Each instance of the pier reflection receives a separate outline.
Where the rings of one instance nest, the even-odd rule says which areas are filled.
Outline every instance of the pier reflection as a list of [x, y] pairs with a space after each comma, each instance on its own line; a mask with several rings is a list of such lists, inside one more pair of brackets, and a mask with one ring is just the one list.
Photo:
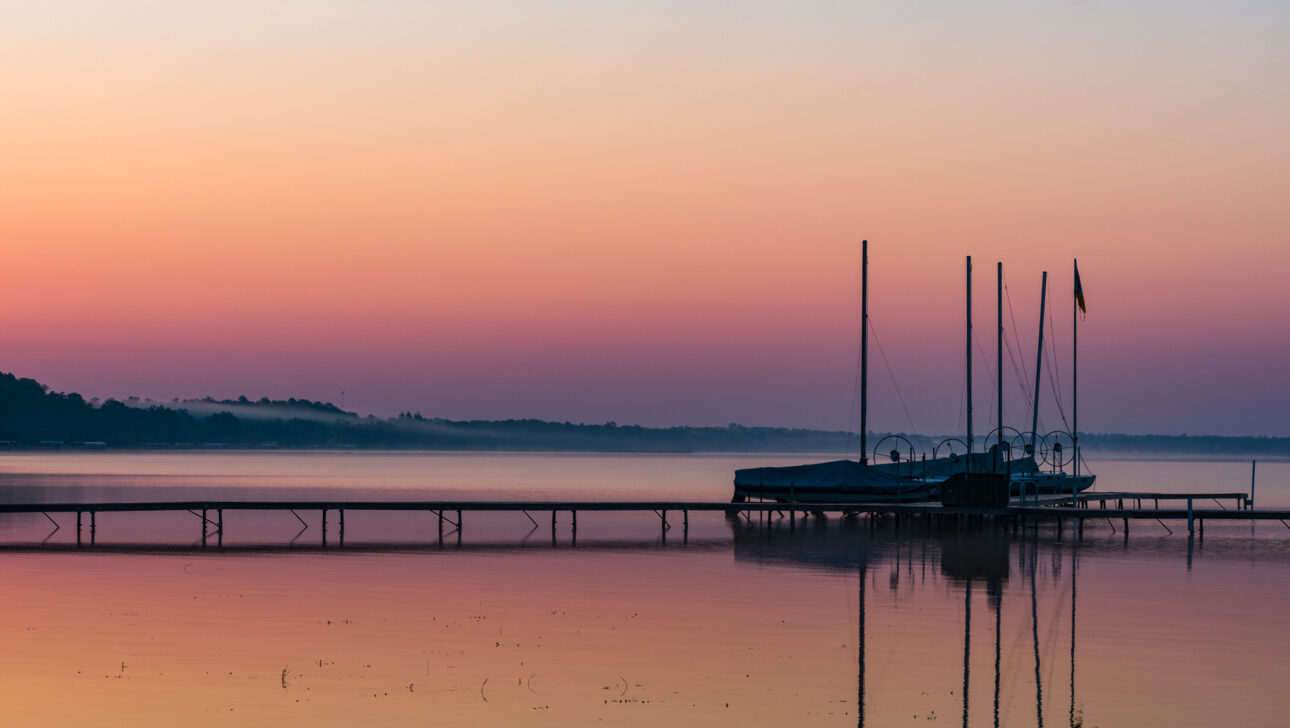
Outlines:
[[[380, 683], [380, 693], [361, 696], [388, 711], [386, 724], [415, 724], [430, 713], [452, 723], [790, 725], [909, 725], [937, 721], [968, 726], [1194, 724], [1238, 711], [1248, 725], [1279, 725], [1288, 707], [1278, 682], [1290, 665], [1274, 635], [1290, 630], [1290, 617], [1274, 606], [1290, 600], [1290, 562], [1280, 541], [1258, 543], [1210, 538], [1188, 572], [1184, 540], [1136, 532], [1127, 549], [1117, 533], [1081, 541], [1048, 527], [1014, 529], [986, 521], [814, 518], [697, 522], [692, 537], [661, 540], [647, 518], [637, 537], [607, 537], [609, 516], [588, 518], [593, 538], [552, 542], [542, 535], [525, 539], [524, 516], [510, 513], [491, 531], [482, 522], [464, 543], [439, 545], [426, 518], [407, 522], [421, 537], [375, 542], [358, 538], [324, 548], [316, 538], [257, 545], [238, 541], [213, 549], [148, 533], [82, 550], [68, 542], [0, 545], [11, 596], [0, 608], [12, 654], [0, 697], [42, 696], [60, 724], [95, 721], [59, 697], [70, 680], [95, 700], [118, 700], [117, 689], [168, 707], [170, 719], [184, 712], [166, 696], [198, 695], [211, 707], [274, 711], [280, 722], [346, 726], [362, 720], [353, 701], [356, 686]], [[18, 717], [40, 725], [34, 707]], [[355, 519], [373, 533], [381, 520]], [[113, 533], [127, 534], [126, 521], [113, 521]], [[148, 725], [147, 716], [131, 713], [131, 724]]]

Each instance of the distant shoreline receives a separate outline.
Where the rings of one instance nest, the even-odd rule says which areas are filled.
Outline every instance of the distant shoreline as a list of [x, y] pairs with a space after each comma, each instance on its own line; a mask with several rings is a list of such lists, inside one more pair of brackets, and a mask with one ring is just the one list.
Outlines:
[[[0, 452], [139, 450], [166, 451], [278, 450], [583, 453], [656, 454], [783, 454], [816, 455], [828, 459], [859, 459], [859, 435], [849, 432], [730, 424], [723, 427], [646, 427], [631, 425], [555, 422], [533, 419], [451, 421], [407, 412], [395, 418], [361, 417], [329, 403], [299, 399], [221, 400], [206, 399], [165, 404], [86, 400], [78, 394], [57, 393], [36, 381], [0, 373]], [[1119, 455], [1203, 458], [1290, 458], [1290, 437], [1147, 435], [1083, 433], [1079, 441], [1085, 458], [1105, 458]], [[947, 437], [871, 432], [868, 439], [876, 450], [890, 434], [909, 441], [898, 446], [903, 456], [911, 446], [919, 458]], [[984, 437], [975, 446], [984, 447]]]
[[[35, 455], [74, 454], [119, 454], [142, 453], [171, 454], [228, 454], [232, 455], [273, 454], [361, 455], [372, 454], [512, 455], [591, 456], [696, 456], [775, 457], [817, 461], [857, 459], [857, 455], [823, 451], [797, 450], [658, 450], [624, 449], [544, 449], [529, 447], [466, 448], [424, 447], [378, 447], [347, 448], [309, 445], [271, 448], [247, 446], [210, 447], [177, 445], [169, 447], [160, 446], [80, 447], [75, 443], [67, 443], [60, 447], [14, 446], [0, 446], [0, 458], [7, 454]], [[1141, 450], [1136, 449], [1108, 450], [1097, 449], [1084, 451], [1084, 460], [1094, 462], [1136, 461], [1141, 462], [1191, 462], [1248, 463], [1252, 460], [1271, 463], [1290, 462], [1290, 454], [1283, 452], [1216, 452]]]

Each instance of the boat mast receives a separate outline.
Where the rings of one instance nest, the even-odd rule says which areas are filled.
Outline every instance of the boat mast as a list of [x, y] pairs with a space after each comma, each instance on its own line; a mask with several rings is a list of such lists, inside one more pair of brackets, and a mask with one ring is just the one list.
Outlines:
[[1043, 340], [1047, 274], [1045, 270], [1042, 275], [1038, 346], [1033, 406], [1030, 449], [1031, 455], [1037, 457], [1038, 453], [1036, 448], [1037, 440], [1037, 422], [1040, 398], [1040, 380], [1042, 368]]
[[[1074, 452], [1074, 474], [1078, 477], [1080, 470], [1078, 438], [1078, 427], [1077, 404], [1078, 400], [1077, 371], [1077, 335], [1078, 313], [1078, 298], [1072, 295], [1072, 448]], [[1079, 290], [1079, 284], [1077, 260], [1073, 260], [1074, 289]]]
[[998, 461], [992, 458], [992, 472], [997, 472], [1002, 460], [1003, 416], [1003, 382], [1002, 363], [1003, 341], [1004, 330], [1003, 325], [1003, 265], [1000, 260], [997, 264], [997, 338], [996, 367], [997, 379], [996, 383], [997, 393], [997, 440], [996, 444]]
[[967, 464], [966, 468], [967, 472], [971, 473], [971, 457], [973, 450], [972, 382], [972, 357], [971, 342], [972, 338], [971, 289], [971, 277], [972, 269], [971, 258], [969, 254], [966, 258], [966, 347], [966, 414]]
[[860, 464], [866, 464], [868, 455], [867, 440], [867, 333], [868, 329], [867, 280], [868, 261], [867, 254], [867, 240], [863, 240], [862, 245], [862, 329], [861, 352], [861, 382], [860, 405]]

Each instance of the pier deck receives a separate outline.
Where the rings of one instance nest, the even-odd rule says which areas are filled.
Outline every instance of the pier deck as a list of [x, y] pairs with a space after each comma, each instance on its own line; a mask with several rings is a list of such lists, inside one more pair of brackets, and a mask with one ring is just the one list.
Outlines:
[[[188, 512], [201, 519], [203, 546], [211, 535], [222, 545], [224, 511], [288, 511], [307, 526], [297, 511], [321, 513], [322, 542], [326, 544], [328, 513], [336, 513], [340, 545], [344, 543], [345, 511], [423, 511], [437, 517], [439, 543], [443, 542], [446, 525], [460, 543], [464, 514], [472, 512], [523, 512], [537, 526], [530, 512], [550, 513], [554, 535], [558, 514], [567, 512], [575, 539], [578, 512], [651, 512], [659, 517], [663, 536], [672, 528], [668, 515], [678, 513], [683, 532], [688, 534], [689, 512], [723, 512], [729, 516], [751, 519], [753, 514], [765, 514], [767, 523], [786, 519], [792, 528], [799, 517], [831, 513], [853, 516], [918, 516], [938, 518], [973, 516], [1055, 522], [1074, 521], [1081, 532], [1086, 520], [1121, 520], [1127, 533], [1129, 520], [1186, 520], [1189, 533], [1199, 525], [1202, 533], [1204, 521], [1288, 521], [1290, 510], [1255, 510], [1246, 493], [1227, 492], [1199, 493], [1105, 492], [1073, 496], [1050, 494], [1013, 499], [1006, 507], [946, 507], [935, 501], [892, 503], [815, 503], [675, 501], [509, 501], [317, 500], [282, 501], [270, 500], [201, 500], [126, 502], [0, 503], [0, 514], [41, 513], [58, 525], [50, 514], [76, 514], [77, 543], [81, 545], [84, 516], [89, 515], [89, 542], [95, 543], [98, 513]], [[1186, 501], [1186, 507], [1160, 508], [1160, 501]], [[1212, 501], [1220, 507], [1197, 508], [1197, 504]], [[1226, 500], [1234, 501], [1236, 507], [1228, 509], [1221, 504]]]

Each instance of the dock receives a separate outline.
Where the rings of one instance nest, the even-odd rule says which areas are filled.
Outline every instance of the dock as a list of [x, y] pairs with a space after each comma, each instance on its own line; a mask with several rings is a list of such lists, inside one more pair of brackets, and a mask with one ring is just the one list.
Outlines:
[[[0, 514], [41, 513], [58, 528], [62, 527], [53, 515], [75, 515], [77, 545], [95, 545], [99, 513], [188, 512], [198, 519], [203, 547], [211, 540], [222, 547], [225, 511], [289, 511], [306, 528], [310, 525], [299, 513], [320, 514], [321, 545], [328, 545], [329, 516], [335, 515], [337, 546], [344, 546], [346, 511], [423, 512], [432, 517], [433, 541], [443, 546], [446, 537], [460, 544], [467, 513], [522, 512], [538, 528], [534, 514], [549, 515], [553, 540], [563, 513], [576, 544], [579, 512], [624, 512], [653, 513], [659, 520], [661, 537], [665, 540], [674, 526], [680, 527], [682, 539], [688, 539], [690, 512], [722, 512], [728, 517], [752, 520], [754, 516], [768, 527], [777, 523], [796, 529], [798, 521], [835, 514], [848, 518], [867, 516], [871, 522], [882, 518], [915, 519], [945, 523], [992, 523], [994, 527], [1013, 528], [1033, 522], [1055, 523], [1059, 531], [1068, 521], [1080, 536], [1088, 520], [1121, 523], [1126, 539], [1131, 520], [1154, 520], [1173, 533], [1165, 522], [1185, 521], [1188, 534], [1203, 533], [1205, 521], [1236, 522], [1279, 521], [1290, 530], [1290, 510], [1255, 510], [1248, 494], [1241, 492], [1185, 493], [1135, 492], [1104, 492], [1012, 498], [1009, 505], [1000, 507], [948, 507], [932, 501], [881, 503], [857, 502], [830, 502], [590, 501], [525, 501], [209, 500], [124, 502], [14, 503], [0, 504]], [[1179, 505], [1160, 507], [1172, 501]]]

